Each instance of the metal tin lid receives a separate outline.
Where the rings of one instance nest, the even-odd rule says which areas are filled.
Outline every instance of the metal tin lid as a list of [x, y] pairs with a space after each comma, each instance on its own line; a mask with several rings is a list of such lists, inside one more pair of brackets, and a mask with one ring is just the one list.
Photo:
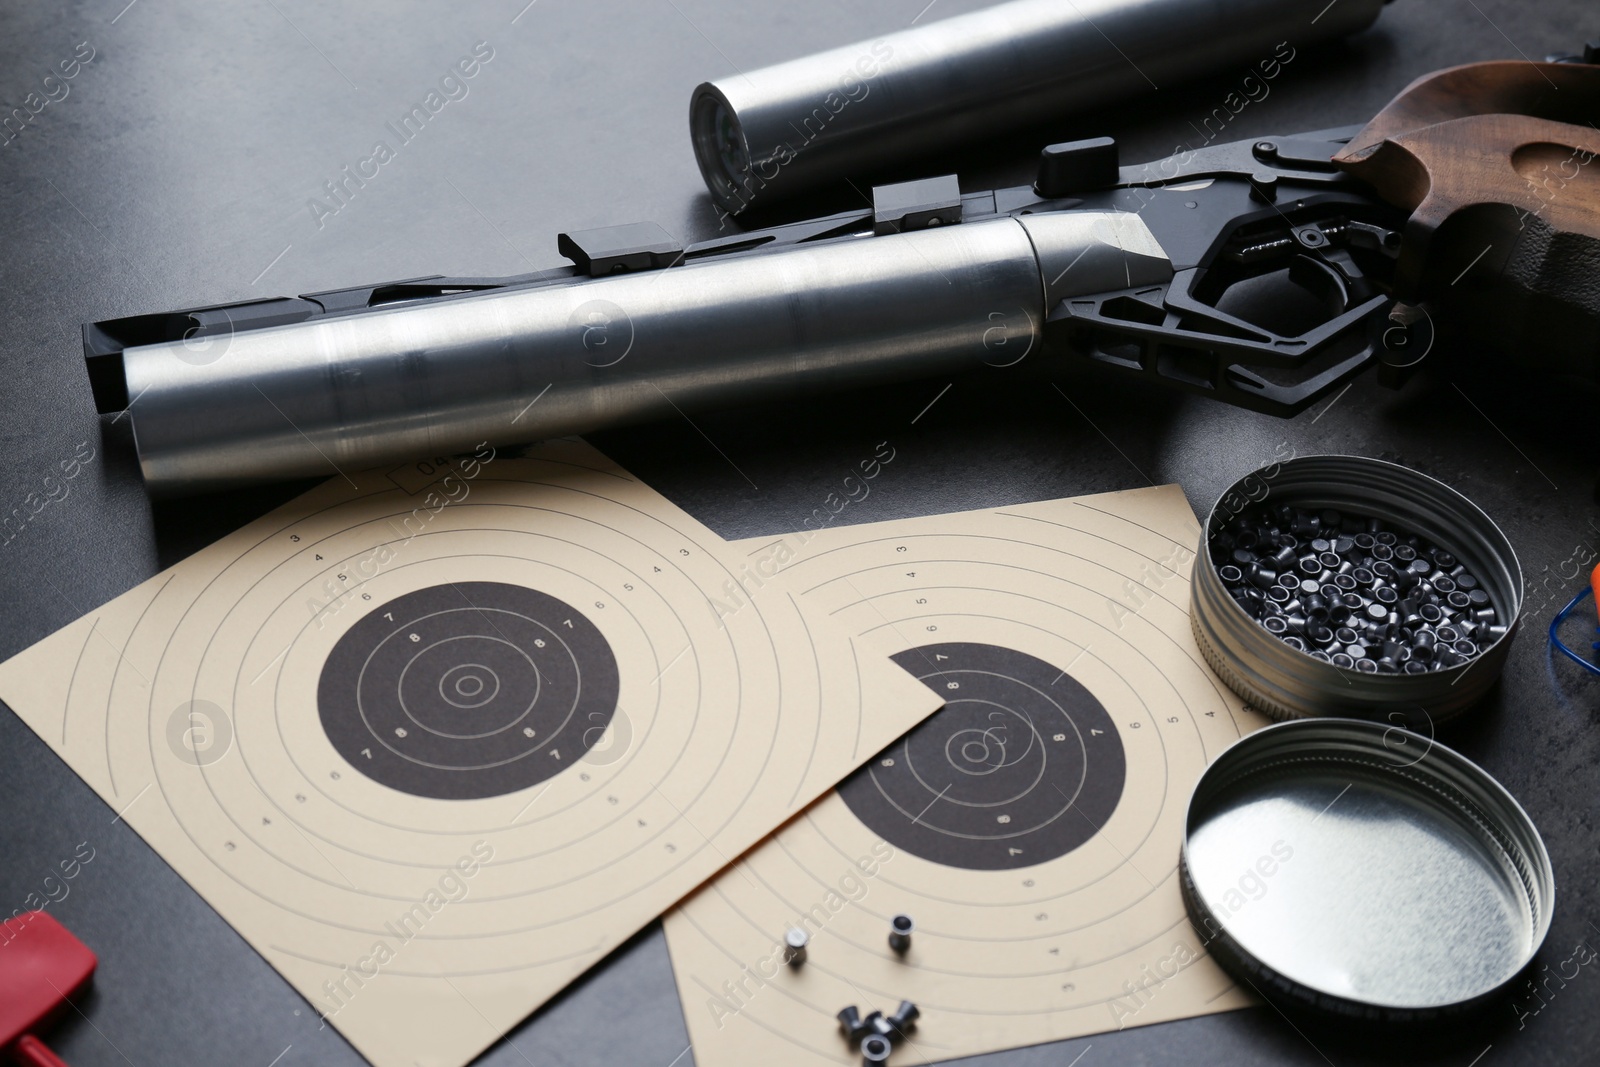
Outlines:
[[1279, 723], [1243, 738], [1221, 755], [1202, 776], [1190, 800], [1180, 864], [1182, 891], [1194, 926], [1214, 956], [1241, 982], [1266, 998], [1318, 1012], [1377, 1021], [1421, 1021], [1456, 1016], [1503, 992], [1535, 956], [1548, 931], [1554, 895], [1554, 875], [1545, 845], [1524, 810], [1488, 773], [1455, 752], [1414, 732], [1361, 720], [1311, 719]]

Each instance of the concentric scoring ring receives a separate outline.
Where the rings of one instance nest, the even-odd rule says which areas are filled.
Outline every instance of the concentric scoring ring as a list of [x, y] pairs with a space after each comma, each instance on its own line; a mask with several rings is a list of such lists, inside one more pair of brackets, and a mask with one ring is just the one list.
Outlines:
[[325, 662], [318, 684], [318, 710], [325, 733], [341, 755], [366, 777], [402, 792], [439, 799], [469, 799], [508, 794], [544, 781], [579, 759], [603, 734], [617, 707], [619, 679], [615, 657], [600, 630], [576, 609], [547, 593], [502, 583], [470, 582], [427, 587], [378, 605], [339, 639]]

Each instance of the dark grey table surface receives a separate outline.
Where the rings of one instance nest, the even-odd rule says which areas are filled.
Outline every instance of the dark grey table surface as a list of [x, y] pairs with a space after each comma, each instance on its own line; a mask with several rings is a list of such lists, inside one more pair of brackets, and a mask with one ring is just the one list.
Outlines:
[[[0, 659], [16, 652], [299, 491], [290, 487], [152, 508], [142, 491], [125, 424], [96, 418], [81, 363], [77, 326], [85, 320], [429, 274], [513, 274], [557, 264], [555, 232], [651, 218], [687, 240], [715, 236], [719, 225], [687, 147], [687, 98], [698, 81], [906, 26], [927, 0], [740, 4], [726, 0], [561, 0], [333, 5], [297, 0], [8, 2], [0, 10], [0, 111], [18, 106], [63, 59], [93, 56], [0, 154], [0, 445], [0, 510], [14, 515], [0, 554]], [[1079, 380], [1063, 367], [962, 378], [912, 425], [946, 381], [707, 415], [696, 430], [681, 420], [596, 436], [598, 445], [726, 537], [795, 529], [868, 445], [888, 438], [901, 457], [850, 518], [866, 522], [1176, 481], [1203, 512], [1230, 480], [1290, 449], [1364, 454], [1406, 463], [1453, 483], [1499, 520], [1517, 546], [1532, 590], [1526, 627], [1501, 683], [1476, 713], [1441, 735], [1507, 784], [1539, 825], [1553, 855], [1560, 892], [1543, 960], [1554, 969], [1600, 931], [1600, 684], [1549, 655], [1542, 630], [1600, 552], [1595, 393], [1516, 377], [1513, 362], [1436, 351], [1426, 373], [1396, 394], [1370, 380], [1285, 422], [1189, 398]], [[52, 1039], [73, 1064], [360, 1064], [355, 1052], [12, 714], [0, 714], [0, 910], [9, 915], [84, 841], [95, 851], [50, 909], [100, 954], [98, 984]], [[1541, 1064], [1593, 1063], [1600, 1054], [1600, 965], [1532, 997], [1493, 1009], [1483, 1028], [1405, 1052], [1384, 1041], [1304, 1036], [1262, 1008], [989, 1056], [994, 1064]], [[1399, 0], [1360, 38], [1303, 54], [1233, 124], [1239, 138], [1363, 121], [1415, 75], [1460, 62], [1567, 51], [1600, 28], [1587, 0]], [[630, 1063], [686, 1067], [692, 1058], [659, 926], [650, 927], [486, 1054], [485, 1065]], [[966, 189], [1029, 181], [1038, 144], [1106, 132], [1120, 136], [1127, 161], [1166, 155], [1246, 71], [1242, 69], [1093, 116], [1059, 123], [914, 168], [932, 174], [959, 168]], [[334, 215], [317, 218], [308, 204], [343, 167], [367, 156], [390, 122], [481, 40], [494, 54], [470, 86]], [[95, 453], [66, 496], [35, 514], [28, 498], [81, 447]], [[938, 0], [937, 17], [983, 6], [976, 0]], [[832, 193], [810, 206], [836, 211], [853, 205]]]

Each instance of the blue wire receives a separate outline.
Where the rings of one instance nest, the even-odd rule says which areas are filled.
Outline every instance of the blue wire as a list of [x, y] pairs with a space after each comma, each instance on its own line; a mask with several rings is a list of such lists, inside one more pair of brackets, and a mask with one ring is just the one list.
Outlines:
[[[1549, 640], [1556, 649], [1583, 668], [1593, 674], [1600, 675], [1600, 667], [1579, 656], [1562, 642], [1559, 635], [1559, 629], [1574, 610], [1592, 593], [1592, 589], [1586, 588], [1566, 605], [1553, 619], [1549, 629]], [[1600, 641], [1591, 646], [1600, 652]]]

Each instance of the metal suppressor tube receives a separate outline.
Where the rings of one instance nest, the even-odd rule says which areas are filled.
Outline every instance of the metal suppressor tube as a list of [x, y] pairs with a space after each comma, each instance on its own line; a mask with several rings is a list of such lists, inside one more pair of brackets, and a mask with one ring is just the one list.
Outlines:
[[1247, 102], [1264, 98], [1270, 81], [1301, 47], [1361, 30], [1373, 24], [1386, 0], [1342, 0], [1334, 4], [1289, 0], [1017, 0], [700, 85], [690, 100], [691, 139], [703, 175], [715, 201], [732, 214], [824, 183], [863, 174], [934, 151], [1141, 94], [1231, 64], [1250, 64], [1238, 88], [1213, 102], [1223, 124]]
[[803, 389], [829, 390], [1017, 361], [1040, 337], [1047, 299], [1166, 279], [1172, 267], [1142, 221], [1132, 214], [1064, 212], [990, 220], [882, 236], [863, 236], [532, 289], [442, 298], [429, 303], [129, 348], [122, 354], [129, 407], [146, 486], [155, 495], [176, 495], [356, 469], [385, 462], [585, 432], [689, 409], [762, 399]]

